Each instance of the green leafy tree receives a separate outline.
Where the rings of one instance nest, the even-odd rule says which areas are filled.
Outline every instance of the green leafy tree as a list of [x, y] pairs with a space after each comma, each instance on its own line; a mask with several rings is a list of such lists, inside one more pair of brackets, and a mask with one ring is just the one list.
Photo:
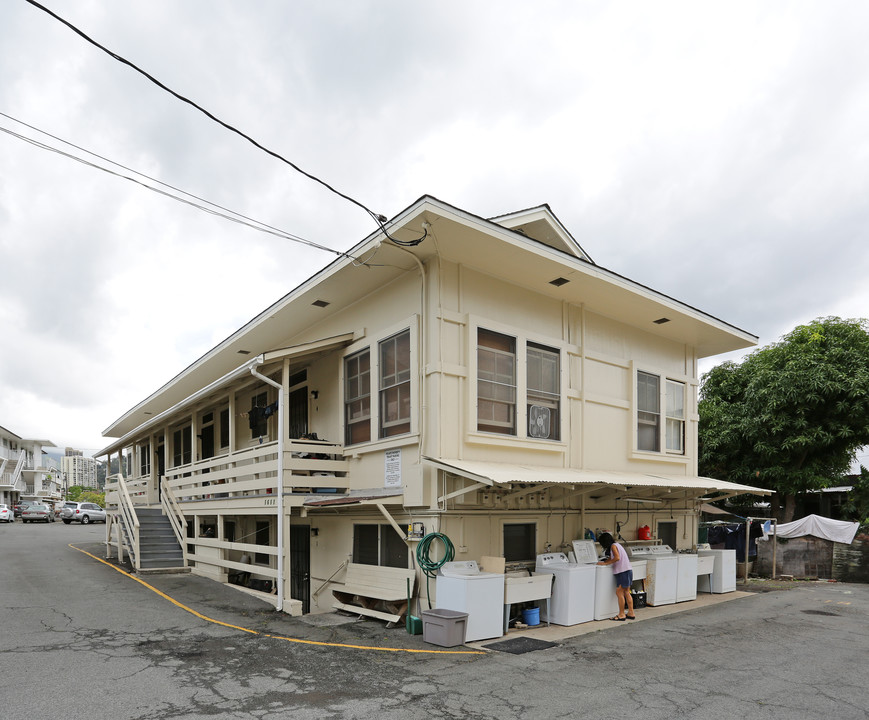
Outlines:
[[84, 502], [91, 502], [99, 505], [104, 508], [105, 504], [105, 493], [92, 490], [86, 490], [79, 496], [79, 501]]
[[869, 471], [864, 466], [860, 466], [860, 474], [855, 477], [852, 485], [852, 489], [848, 494], [847, 499], [842, 508], [845, 517], [853, 521], [860, 522], [862, 526], [869, 524]]
[[858, 447], [869, 444], [869, 320], [828, 317], [795, 328], [778, 342], [749, 354], [741, 363], [725, 362], [703, 375], [699, 406], [700, 473], [704, 475], [775, 490], [772, 508], [779, 519], [786, 522], [793, 518], [796, 493], [839, 484], [851, 465]]
[[75, 502], [92, 502], [104, 507], [105, 503], [105, 493], [87, 487], [75, 485], [68, 488], [67, 495], [67, 500]]

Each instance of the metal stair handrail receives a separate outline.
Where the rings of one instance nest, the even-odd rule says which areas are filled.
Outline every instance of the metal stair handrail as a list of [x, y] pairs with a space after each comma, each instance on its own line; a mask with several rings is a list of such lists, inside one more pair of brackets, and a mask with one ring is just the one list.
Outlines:
[[177, 500], [168, 483], [167, 479], [164, 475], [160, 480], [161, 484], [161, 506], [163, 513], [168, 519], [179, 544], [182, 549], [186, 564], [187, 551], [186, 550], [186, 540], [187, 522]]
[[115, 477], [117, 482], [118, 509], [122, 520], [121, 525], [129, 551], [133, 558], [135, 570], [141, 570], [140, 546], [139, 537], [140, 523], [128, 489], [122, 473], [118, 473]]
[[326, 587], [337, 574], [349, 564], [350, 561], [349, 558], [343, 561], [339, 566], [311, 595], [312, 599], [316, 601], [322, 589]]

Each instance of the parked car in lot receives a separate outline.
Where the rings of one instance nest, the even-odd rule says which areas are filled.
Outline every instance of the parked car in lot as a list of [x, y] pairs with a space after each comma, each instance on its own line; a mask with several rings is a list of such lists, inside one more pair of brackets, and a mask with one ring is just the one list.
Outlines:
[[6, 503], [0, 503], [0, 521], [5, 522], [13, 522], [15, 518], [14, 509], [9, 507]]
[[95, 503], [85, 502], [75, 502], [69, 501], [65, 503], [60, 516], [64, 523], [79, 522], [82, 524], [88, 524], [92, 522], [106, 522], [106, 514], [105, 510]]
[[51, 510], [47, 505], [36, 503], [32, 503], [23, 508], [21, 516], [23, 522], [54, 522], [54, 516]]
[[35, 503], [35, 501], [29, 500], [19, 500], [14, 506], [14, 516], [19, 517], [22, 515], [23, 509], [27, 506]]

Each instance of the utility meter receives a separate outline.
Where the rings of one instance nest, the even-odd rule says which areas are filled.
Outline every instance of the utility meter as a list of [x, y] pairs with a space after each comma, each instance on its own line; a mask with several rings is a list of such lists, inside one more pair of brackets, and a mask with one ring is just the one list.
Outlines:
[[408, 524], [407, 531], [408, 539], [421, 539], [425, 536], [425, 531], [423, 523], [419, 522], [415, 522]]

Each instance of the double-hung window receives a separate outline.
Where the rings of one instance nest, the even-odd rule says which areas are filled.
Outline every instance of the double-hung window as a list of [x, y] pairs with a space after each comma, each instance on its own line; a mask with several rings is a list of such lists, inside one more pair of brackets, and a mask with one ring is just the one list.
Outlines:
[[150, 443], [144, 443], [139, 446], [139, 475], [142, 477], [146, 477], [150, 475], [151, 462], [150, 451]]
[[369, 441], [371, 437], [370, 366], [370, 351], [366, 349], [345, 358], [345, 444], [350, 445]]
[[411, 418], [410, 330], [407, 329], [379, 343], [379, 376], [380, 382], [379, 409], [380, 439], [410, 432]]
[[637, 372], [637, 450], [660, 452], [660, 380], [659, 376], [643, 372]]
[[672, 453], [685, 454], [685, 384], [667, 379], [666, 384], [666, 450]]
[[189, 425], [173, 430], [173, 468], [190, 463], [192, 458], [191, 427]]
[[560, 436], [560, 372], [559, 351], [529, 342], [527, 345], [526, 360], [527, 408], [528, 420], [528, 436], [532, 438], [558, 440]]
[[477, 430], [516, 436], [516, 338], [481, 328], [478, 328], [477, 359]]
[[666, 452], [672, 454], [685, 454], [685, 383], [669, 379], [650, 373], [637, 371], [636, 415], [637, 419], [637, 449], [641, 451], [661, 452], [662, 442]]

